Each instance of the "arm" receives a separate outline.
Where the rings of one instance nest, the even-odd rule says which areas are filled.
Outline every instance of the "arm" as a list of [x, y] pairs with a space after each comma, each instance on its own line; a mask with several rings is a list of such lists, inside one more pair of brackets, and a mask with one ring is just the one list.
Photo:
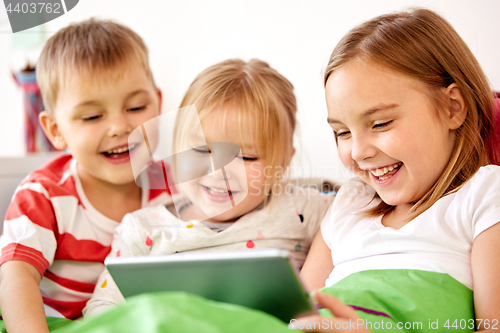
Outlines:
[[0, 268], [0, 306], [7, 329], [9, 333], [24, 332], [31, 332], [36, 333], [49, 331], [46, 321], [42, 297], [39, 288], [39, 284], [41, 280], [41, 276], [37, 269], [30, 264], [22, 261], [10, 261], [3, 264]]
[[1, 254], [0, 259], [0, 306], [5, 323], [9, 333], [22, 332], [48, 332], [43, 301], [39, 286], [43, 274], [52, 263], [57, 246], [57, 241], [53, 232], [58, 228], [52, 204], [45, 188], [39, 183], [26, 179], [17, 189], [7, 211], [3, 227], [3, 233], [0, 239]]
[[325, 282], [334, 267], [331, 256], [331, 251], [324, 240], [320, 228], [317, 233], [313, 241], [312, 245], [300, 274], [301, 278], [309, 292], [315, 291], [325, 286]]
[[481, 324], [478, 328], [479, 331], [485, 331], [491, 328], [496, 328], [496, 332], [500, 326], [500, 285], [497, 280], [500, 275], [500, 244], [498, 240], [500, 239], [500, 222], [484, 231], [476, 237], [473, 243], [471, 255], [471, 260], [474, 290], [474, 303], [476, 323]]

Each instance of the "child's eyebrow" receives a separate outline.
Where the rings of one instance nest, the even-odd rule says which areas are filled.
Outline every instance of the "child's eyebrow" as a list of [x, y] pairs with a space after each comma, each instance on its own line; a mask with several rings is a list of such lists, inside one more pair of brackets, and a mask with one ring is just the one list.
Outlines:
[[74, 107], [75, 109], [77, 108], [89, 106], [95, 106], [99, 105], [99, 102], [94, 100], [89, 100], [91, 101], [84, 101], [79, 103]]
[[[399, 104], [393, 103], [391, 104], [380, 104], [368, 109], [361, 114], [360, 117], [361, 118], [367, 117], [381, 111], [385, 111], [389, 109], [395, 108], [399, 106]], [[330, 124], [336, 124], [341, 123], [341, 122], [335, 119], [328, 117], [326, 121]]]
[[[83, 101], [77, 104], [74, 108], [84, 107], [91, 106], [97, 106], [100, 104], [98, 100], [90, 100], [88, 101]], [[148, 91], [144, 89], [141, 89], [131, 92], [126, 95], [126, 99], [129, 99], [137, 95], [145, 93], [146, 95], [148, 92]]]
[[130, 98], [131, 98], [137, 95], [144, 93], [148, 94], [148, 91], [144, 89], [141, 89], [134, 91], [128, 94], [127, 95], [127, 99]]
[[361, 114], [361, 117], [366, 117], [372, 115], [377, 112], [382, 111], [383, 111], [394, 108], [399, 106], [399, 104], [393, 103], [389, 104], [382, 104], [376, 105], [376, 106], [369, 109]]
[[329, 124], [333, 124], [340, 123], [340, 121], [338, 121], [329, 117], [328, 116], [327, 121]]

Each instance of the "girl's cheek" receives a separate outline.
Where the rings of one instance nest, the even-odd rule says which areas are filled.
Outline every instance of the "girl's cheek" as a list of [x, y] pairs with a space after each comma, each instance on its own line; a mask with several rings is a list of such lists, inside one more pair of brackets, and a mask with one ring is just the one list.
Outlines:
[[358, 166], [356, 162], [352, 159], [350, 149], [343, 149], [343, 148], [339, 146], [338, 148], [339, 154], [339, 156], [343, 165], [350, 171], [357, 176], [362, 178], [365, 174]]
[[340, 144], [338, 147], [339, 158], [340, 156], [341, 161], [344, 165], [345, 166], [350, 169], [355, 165], [355, 163], [351, 157], [350, 150], [345, 147], [342, 147]]
[[253, 163], [251, 164], [245, 168], [247, 183], [253, 182], [254, 184], [259, 183], [263, 183], [265, 180], [265, 173], [262, 167], [257, 163]]

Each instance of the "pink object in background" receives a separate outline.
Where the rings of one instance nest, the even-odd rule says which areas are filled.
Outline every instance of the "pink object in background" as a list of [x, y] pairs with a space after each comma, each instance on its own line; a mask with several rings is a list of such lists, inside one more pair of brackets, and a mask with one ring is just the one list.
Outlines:
[[500, 165], [500, 93], [496, 93], [495, 103], [496, 107], [495, 119], [494, 123], [494, 127], [493, 131], [497, 134], [493, 136], [488, 145], [491, 150], [491, 154], [490, 155], [494, 164]]
[[26, 152], [30, 153], [41, 152], [56, 151], [46, 136], [39, 122], [38, 117], [44, 108], [40, 90], [36, 81], [36, 70], [29, 65], [26, 68], [19, 72], [13, 74], [14, 79], [23, 92], [24, 123], [25, 131], [25, 140]]

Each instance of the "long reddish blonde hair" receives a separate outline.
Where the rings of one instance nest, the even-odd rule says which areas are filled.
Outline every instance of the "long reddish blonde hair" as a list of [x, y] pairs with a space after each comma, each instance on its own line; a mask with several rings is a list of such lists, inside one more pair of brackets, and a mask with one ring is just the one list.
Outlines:
[[[336, 46], [331, 56], [324, 75], [325, 86], [329, 77], [337, 68], [354, 59], [366, 59], [388, 69], [423, 82], [428, 88], [429, 96], [434, 103], [438, 112], [443, 107], [442, 89], [455, 82], [463, 94], [467, 109], [467, 116], [462, 126], [456, 130], [456, 140], [452, 155], [443, 173], [433, 186], [413, 207], [409, 219], [413, 219], [431, 206], [440, 198], [458, 189], [478, 171], [479, 167], [488, 164], [500, 164], [500, 141], [498, 127], [495, 123], [495, 108], [492, 94], [487, 78], [469, 48], [450, 24], [435, 12], [425, 9], [416, 8], [405, 11], [380, 16], [363, 23], [350, 31]], [[366, 213], [371, 216], [379, 216], [391, 211], [394, 207], [383, 202]]]

